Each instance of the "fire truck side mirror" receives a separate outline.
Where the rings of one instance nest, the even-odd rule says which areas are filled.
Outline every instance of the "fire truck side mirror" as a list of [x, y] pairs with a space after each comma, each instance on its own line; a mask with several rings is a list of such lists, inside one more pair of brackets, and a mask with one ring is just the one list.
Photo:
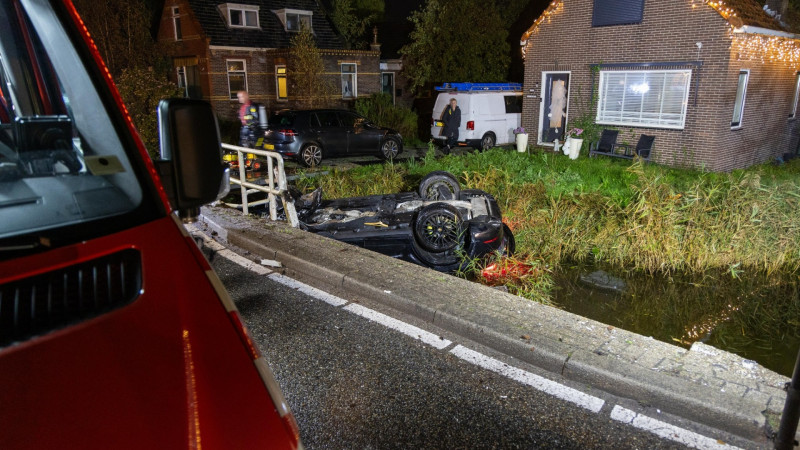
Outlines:
[[229, 187], [229, 173], [227, 167], [223, 162], [218, 123], [210, 104], [204, 101], [179, 98], [161, 100], [158, 107], [158, 113], [161, 161], [157, 162], [160, 175], [172, 207], [176, 210], [184, 221], [191, 222], [198, 216], [200, 206], [218, 199], [226, 194]]

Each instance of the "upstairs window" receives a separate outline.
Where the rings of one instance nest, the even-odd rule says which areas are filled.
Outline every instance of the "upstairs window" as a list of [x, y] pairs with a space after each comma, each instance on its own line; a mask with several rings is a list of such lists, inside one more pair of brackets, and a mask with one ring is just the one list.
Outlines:
[[259, 7], [254, 5], [246, 5], [240, 4], [227, 3], [219, 5], [220, 13], [226, 18], [227, 26], [230, 28], [251, 28], [256, 29], [260, 28], [259, 21]]
[[733, 117], [731, 123], [731, 129], [738, 129], [742, 127], [742, 121], [746, 95], [747, 86], [750, 72], [747, 68], [740, 71], [734, 107]]
[[594, 0], [594, 4], [592, 22], [592, 27], [597, 27], [617, 25], [636, 24], [641, 23], [643, 19], [644, 0]]
[[180, 12], [179, 7], [172, 7], [172, 16], [174, 28], [174, 33], [175, 41], [181, 41], [182, 39]]
[[291, 32], [300, 32], [303, 26], [304, 26], [311, 30], [312, 28], [312, 18], [313, 14], [312, 11], [291, 9], [283, 9], [279, 10], [273, 11], [281, 21], [286, 31]]

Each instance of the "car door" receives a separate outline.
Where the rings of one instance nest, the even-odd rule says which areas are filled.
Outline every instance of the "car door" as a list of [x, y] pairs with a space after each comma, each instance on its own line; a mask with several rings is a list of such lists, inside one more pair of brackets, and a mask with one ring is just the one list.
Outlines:
[[348, 154], [355, 154], [374, 153], [378, 151], [381, 131], [369, 123], [367, 119], [357, 114], [345, 111], [341, 111], [337, 113], [342, 126], [346, 130], [348, 141]]
[[347, 152], [347, 135], [345, 130], [340, 123], [336, 111], [315, 111], [310, 118], [310, 124], [318, 124], [318, 134], [320, 142], [324, 152], [328, 155], [345, 155]]

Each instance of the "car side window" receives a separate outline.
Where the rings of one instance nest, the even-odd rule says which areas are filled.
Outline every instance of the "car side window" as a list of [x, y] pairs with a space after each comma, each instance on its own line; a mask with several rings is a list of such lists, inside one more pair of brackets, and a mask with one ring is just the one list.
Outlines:
[[335, 112], [317, 112], [317, 116], [321, 126], [326, 127], [338, 127], [339, 123]]
[[354, 128], [356, 125], [358, 117], [350, 113], [346, 113], [342, 112], [337, 114], [342, 126], [346, 128]]
[[312, 113], [308, 115], [308, 119], [309, 127], [320, 127], [320, 121], [317, 114], [316, 113]]

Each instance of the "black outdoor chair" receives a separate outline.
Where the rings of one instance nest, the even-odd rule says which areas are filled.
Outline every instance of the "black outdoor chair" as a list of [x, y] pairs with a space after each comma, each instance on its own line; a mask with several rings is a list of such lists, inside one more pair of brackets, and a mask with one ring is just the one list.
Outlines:
[[590, 156], [597, 155], [601, 155], [627, 159], [633, 159], [636, 155], [645, 160], [649, 160], [651, 154], [655, 136], [651, 136], [642, 134], [637, 142], [636, 146], [625, 144], [615, 144], [618, 132], [617, 130], [603, 130], [600, 141], [593, 143], [590, 149]]
[[589, 156], [591, 157], [596, 154], [603, 155], [613, 156], [614, 150], [616, 145], [616, 141], [619, 131], [617, 130], [612, 130], [604, 129], [601, 134], [600, 141], [591, 142]]

